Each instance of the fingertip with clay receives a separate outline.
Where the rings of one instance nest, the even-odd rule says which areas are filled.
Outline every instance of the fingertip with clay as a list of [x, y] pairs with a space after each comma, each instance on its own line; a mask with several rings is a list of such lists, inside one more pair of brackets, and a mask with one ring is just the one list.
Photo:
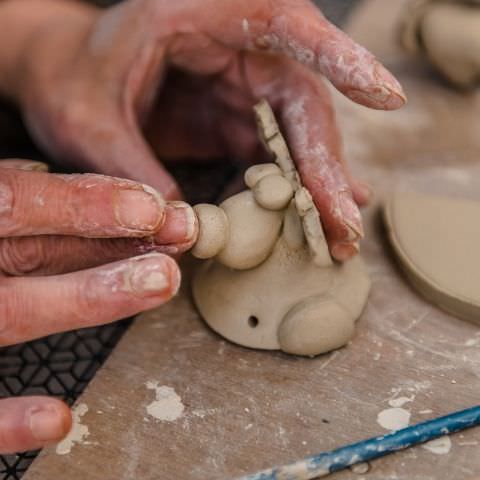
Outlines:
[[165, 217], [163, 225], [153, 238], [155, 244], [159, 245], [159, 248], [165, 253], [174, 255], [183, 253], [191, 248], [197, 240], [199, 233], [199, 224], [197, 216], [193, 208], [185, 202], [179, 201], [167, 202], [165, 209]]
[[48, 397], [32, 396], [31, 397], [9, 398], [0, 401], [0, 430], [2, 434], [0, 441], [0, 452], [8, 454], [17, 452], [37, 449], [62, 440], [69, 432], [72, 426], [72, 417], [68, 406], [62, 401]]
[[181, 277], [179, 268], [175, 261], [166, 255], [154, 253], [134, 258], [127, 268], [123, 277], [123, 282], [119, 290], [128, 294], [132, 294], [140, 298], [146, 298], [157, 297], [161, 298], [165, 301], [177, 294], [180, 285]]
[[339, 196], [338, 200], [340, 217], [337, 218], [338, 226], [334, 231], [334, 236], [330, 231], [330, 251], [333, 258], [338, 261], [343, 262], [348, 260], [359, 253], [359, 241], [364, 237], [364, 233], [361, 215], [358, 207], [352, 196], [349, 192], [342, 192]]
[[391, 110], [399, 109], [407, 103], [407, 98], [400, 83], [385, 67], [375, 60], [374, 65], [372, 79], [368, 86], [348, 88], [345, 93], [349, 98], [355, 102], [374, 109]]

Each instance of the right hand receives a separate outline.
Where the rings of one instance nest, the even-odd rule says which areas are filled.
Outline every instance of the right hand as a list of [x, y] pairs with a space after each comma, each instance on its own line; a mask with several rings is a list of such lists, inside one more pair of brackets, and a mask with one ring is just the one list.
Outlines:
[[[191, 247], [197, 236], [196, 216], [190, 206], [183, 202], [166, 202], [152, 189], [132, 181], [98, 175], [58, 175], [37, 171], [39, 163], [17, 160], [0, 161], [0, 346], [10, 345], [58, 332], [108, 323], [163, 304], [175, 295], [180, 285], [180, 271], [175, 261], [164, 253], [175, 255]], [[20, 397], [0, 400], [0, 452], [7, 453], [36, 449], [63, 438], [72, 426], [69, 408], [61, 401], [44, 397]]]

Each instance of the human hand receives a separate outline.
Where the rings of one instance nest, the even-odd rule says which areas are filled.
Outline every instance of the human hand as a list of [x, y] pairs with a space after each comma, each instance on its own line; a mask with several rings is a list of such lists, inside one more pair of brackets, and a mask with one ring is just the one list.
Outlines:
[[[368, 107], [389, 110], [401, 107], [406, 100], [398, 82], [372, 55], [327, 21], [309, 0], [285, 0], [274, 2], [266, 0], [184, 0], [173, 2], [154, 0], [128, 0], [105, 11], [75, 6], [80, 13], [54, 19], [30, 41], [23, 57], [24, 82], [18, 86], [18, 95], [30, 129], [38, 141], [54, 156], [81, 168], [134, 179], [153, 185], [169, 199], [179, 196], [177, 185], [156, 158], [232, 156], [250, 161], [261, 158], [252, 107], [261, 98], [267, 99], [280, 119], [299, 170], [320, 212], [332, 255], [340, 261], [356, 254], [363, 229], [359, 208], [369, 197], [368, 187], [352, 178], [344, 160], [330, 96], [321, 76], [325, 76], [341, 92], [354, 101]], [[33, 6], [40, 0], [29, 0]]]
[[[197, 227], [193, 210], [183, 202], [166, 203], [153, 189], [131, 181], [95, 175], [56, 175], [38, 171], [42, 165], [32, 161], [8, 160], [0, 162], [0, 346], [10, 345], [57, 332], [107, 323], [161, 305], [175, 295], [180, 283], [180, 272], [175, 261], [161, 252], [177, 254], [191, 247], [195, 240]], [[0, 452], [7, 453], [36, 449], [48, 443], [57, 441], [68, 433], [71, 423], [69, 408], [59, 400], [46, 397], [23, 397], [0, 400]]]

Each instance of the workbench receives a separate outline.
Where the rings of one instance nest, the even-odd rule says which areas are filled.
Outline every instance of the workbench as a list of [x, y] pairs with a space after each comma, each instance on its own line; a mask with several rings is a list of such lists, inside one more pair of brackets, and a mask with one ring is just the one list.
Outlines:
[[[356, 336], [346, 348], [312, 359], [246, 349], [226, 342], [205, 326], [192, 305], [188, 282], [192, 261], [185, 258], [183, 291], [163, 308], [139, 316], [77, 403], [88, 407], [80, 422], [88, 427], [89, 435], [64, 455], [57, 454], [54, 448], [45, 449], [23, 478], [27, 480], [78, 479], [193, 479], [228, 479], [386, 432], [377, 421], [378, 414], [396, 404], [411, 413], [411, 424], [479, 403], [480, 329], [475, 325], [456, 319], [428, 304], [409, 287], [391, 255], [379, 217], [380, 200], [394, 188], [446, 194], [480, 199], [479, 125], [480, 94], [451, 91], [422, 61], [406, 57], [396, 45], [396, 23], [405, 1], [367, 0], [357, 9], [346, 29], [353, 37], [376, 54], [400, 78], [410, 102], [401, 112], [377, 112], [355, 105], [334, 93], [347, 156], [356, 174], [375, 186], [375, 202], [364, 211], [366, 238], [361, 248], [373, 282], [369, 302], [357, 325]], [[348, 470], [332, 475], [331, 479], [448, 479], [473, 478], [480, 470], [480, 430], [475, 429], [451, 436], [452, 446], [440, 454], [418, 446], [371, 463], [368, 473], [360, 474]], [[172, 388], [184, 410], [161, 421], [146, 410], [155, 399], [154, 385]]]

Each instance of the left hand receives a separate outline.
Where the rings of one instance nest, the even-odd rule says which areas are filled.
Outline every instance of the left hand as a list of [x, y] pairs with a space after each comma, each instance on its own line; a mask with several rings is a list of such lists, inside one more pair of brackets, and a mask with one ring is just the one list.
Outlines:
[[179, 197], [178, 186], [156, 158], [235, 156], [251, 161], [259, 156], [259, 145], [252, 110], [253, 104], [263, 97], [269, 100], [281, 121], [304, 182], [311, 192], [321, 215], [332, 255], [340, 261], [356, 254], [363, 229], [358, 206], [368, 201], [369, 189], [352, 178], [345, 163], [329, 93], [320, 75], [324, 75], [340, 91], [354, 101], [368, 107], [389, 110], [403, 106], [405, 98], [397, 81], [372, 55], [327, 21], [309, 0], [284, 0], [273, 2], [266, 0], [181, 0], [174, 2], [154, 0], [128, 0], [105, 11], [76, 6], [82, 13], [52, 21], [33, 38], [25, 52], [25, 80], [18, 95], [32, 134], [53, 156], [82, 169], [134, 179], [154, 186], [168, 198]]

